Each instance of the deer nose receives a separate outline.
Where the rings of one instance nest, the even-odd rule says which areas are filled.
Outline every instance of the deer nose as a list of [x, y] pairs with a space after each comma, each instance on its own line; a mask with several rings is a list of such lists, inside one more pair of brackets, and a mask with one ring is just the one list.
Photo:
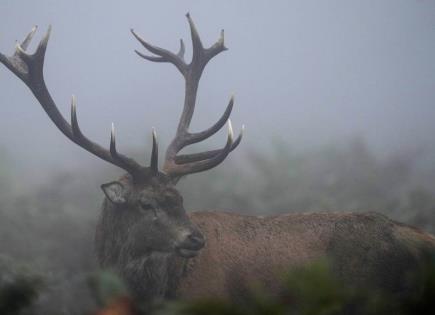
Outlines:
[[175, 252], [182, 257], [187, 258], [191, 258], [196, 256], [204, 246], [206, 241], [203, 235], [196, 229], [192, 229], [184, 235], [182, 242], [175, 246]]
[[205, 243], [205, 239], [204, 239], [203, 235], [197, 232], [193, 232], [187, 236], [187, 238], [193, 249], [198, 250], [204, 247]]

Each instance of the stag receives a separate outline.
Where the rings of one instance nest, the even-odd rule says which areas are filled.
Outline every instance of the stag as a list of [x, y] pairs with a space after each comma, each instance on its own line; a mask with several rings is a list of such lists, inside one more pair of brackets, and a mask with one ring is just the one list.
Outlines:
[[[383, 288], [400, 295], [413, 290], [406, 278], [407, 272], [420, 266], [425, 249], [434, 250], [435, 237], [416, 228], [393, 221], [378, 213], [315, 213], [257, 217], [215, 211], [187, 213], [183, 206], [183, 198], [175, 187], [179, 179], [187, 175], [208, 170], [220, 164], [240, 144], [242, 133], [235, 139], [229, 117], [233, 108], [233, 97], [220, 118], [214, 125], [201, 132], [190, 132], [189, 128], [194, 112], [199, 81], [206, 65], [213, 57], [226, 50], [223, 31], [215, 44], [208, 48], [204, 47], [191, 17], [187, 14], [193, 49], [192, 60], [187, 64], [184, 58], [185, 46], [181, 39], [178, 54], [150, 44], [131, 29], [134, 36], [151, 55], [136, 51], [139, 56], [149, 61], [173, 64], [185, 79], [185, 93], [184, 106], [175, 135], [167, 149], [162, 170], [158, 166], [158, 148], [156, 132], [152, 132], [151, 166], [145, 167], [117, 151], [113, 124], [111, 132], [109, 150], [90, 140], [82, 133], [77, 120], [76, 99], [72, 98], [70, 123], [63, 118], [45, 84], [43, 73], [44, 58], [50, 33], [50, 27], [33, 55], [25, 52], [37, 28], [35, 27], [17, 47], [10, 58], [0, 53], [0, 61], [28, 86], [49, 117], [66, 137], [89, 152], [128, 172], [119, 179], [101, 186], [105, 196], [95, 238], [96, 253], [101, 267], [113, 270], [124, 279], [134, 297], [148, 305], [158, 300], [175, 298], [192, 299], [207, 297], [217, 297], [239, 301], [244, 298], [250, 283], [260, 284], [274, 294], [280, 293], [279, 276], [293, 266], [298, 266], [326, 257], [332, 261], [333, 271], [349, 284]], [[228, 136], [225, 146], [220, 149], [191, 154], [179, 154], [183, 148], [209, 138], [222, 128], [228, 121]]]

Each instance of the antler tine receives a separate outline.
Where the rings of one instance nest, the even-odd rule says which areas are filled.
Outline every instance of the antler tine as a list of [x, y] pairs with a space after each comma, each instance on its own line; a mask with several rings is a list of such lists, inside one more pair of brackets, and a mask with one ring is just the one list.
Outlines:
[[232, 111], [234, 102], [234, 96], [232, 96], [228, 105], [226, 109], [218, 121], [213, 125], [207, 129], [201, 132], [194, 133], [190, 133], [186, 136], [186, 140], [184, 144], [185, 146], [202, 141], [210, 137], [220, 130], [225, 124], [228, 120]]
[[76, 111], [76, 100], [75, 96], [72, 97], [71, 114], [71, 120], [72, 138], [68, 137], [72, 141], [86, 150], [91, 153], [110, 163], [111, 163], [125, 170], [131, 174], [135, 178], [140, 176], [141, 172], [142, 166], [132, 159], [125, 156], [119, 153], [116, 148], [116, 142], [115, 127], [113, 121], [111, 125], [110, 144], [109, 151], [97, 144], [88, 139], [81, 131], [78, 123]]
[[82, 138], [84, 137], [80, 129], [77, 118], [77, 111], [76, 98], [73, 94], [71, 102], [71, 124], [73, 136], [76, 138]]
[[110, 152], [112, 156], [113, 157], [117, 156], [116, 144], [116, 140], [115, 131], [114, 123], [112, 122], [111, 126], [110, 141]]
[[32, 29], [26, 36], [23, 41], [22, 40], [21, 46], [25, 52], [26, 49], [27, 51], [28, 46], [30, 43], [33, 37], [36, 32], [37, 28], [38, 28], [36, 24]]
[[49, 25], [46, 33], [42, 40], [40, 41], [36, 50], [34, 54], [32, 55], [36, 58], [39, 59], [37, 63], [36, 64], [40, 65], [41, 71], [42, 71], [44, 63], [46, 50], [51, 33], [52, 28], [51, 25]]
[[109, 152], [99, 145], [95, 143], [90, 140], [82, 133], [78, 123], [77, 115], [76, 110], [77, 112], [76, 98], [77, 97], [73, 96], [71, 106], [71, 123], [72, 137], [66, 136], [72, 141], [86, 150], [91, 153], [110, 163], [111, 163], [125, 170], [130, 173], [134, 177], [139, 176], [142, 166], [133, 160], [119, 153], [116, 148], [116, 142], [115, 127], [113, 121], [111, 125], [110, 144]]
[[150, 167], [152, 171], [154, 174], [155, 176], [158, 172], [158, 147], [157, 136], [156, 132], [154, 128], [152, 128], [152, 140], [153, 144], [152, 149], [151, 160]]
[[204, 48], [201, 40], [195, 25], [191, 17], [189, 11], [186, 15], [189, 25], [191, 33], [191, 37], [193, 50], [193, 59], [194, 61], [196, 57], [199, 58], [204, 50]]
[[131, 174], [134, 178], [140, 175], [143, 168], [136, 161], [116, 152], [114, 133], [112, 133], [111, 147], [110, 151], [93, 142], [83, 135], [78, 124], [76, 99], [73, 95], [71, 103], [71, 123], [67, 122], [58, 109], [47, 88], [44, 80], [43, 69], [45, 54], [51, 31], [51, 25], [33, 54], [28, 54], [26, 51], [30, 42], [36, 31], [36, 25], [25, 38], [21, 44], [17, 43], [15, 52], [10, 58], [0, 53], [0, 62], [4, 65], [27, 85], [35, 96], [49, 117], [60, 131], [70, 140], [96, 156], [125, 170]]
[[165, 49], [152, 45], [147, 42], [131, 28], [131, 32], [138, 41], [149, 51], [158, 56], [148, 56], [143, 54], [136, 50], [135, 51], [139, 56], [150, 61], [157, 62], [168, 62], [174, 64], [180, 72], [184, 75], [186, 71], [187, 66], [182, 57], [184, 53], [184, 44], [182, 41], [181, 44], [180, 51], [177, 55]]
[[204, 49], [203, 45], [195, 25], [189, 13], [187, 13], [186, 16], [188, 20], [191, 32], [193, 50], [192, 63], [191, 65], [194, 66], [195, 65], [199, 67], [201, 71], [210, 60], [215, 56], [221, 52], [228, 49], [224, 46], [224, 30], [221, 30], [220, 36], [217, 42], [210, 47], [211, 48]]
[[178, 53], [177, 54], [178, 57], [184, 61], [185, 47], [183, 39], [180, 39], [180, 48]]
[[[187, 154], [177, 155], [175, 158], [175, 163], [178, 164], [183, 164], [195, 162], [205, 160], [212, 158], [221, 153], [222, 149], [217, 149], [219, 150], [213, 150], [197, 153]], [[230, 152], [237, 148], [240, 143], [242, 139], [245, 128], [243, 124], [239, 135], [233, 143], [231, 147]]]
[[[50, 26], [43, 40], [42, 39], [38, 47], [38, 48], [34, 54], [27, 54], [26, 51], [37, 29], [35, 25], [20, 44], [17, 40], [14, 53], [10, 58], [0, 53], [0, 62], [4, 65], [27, 85], [29, 85], [30, 76], [29, 75], [30, 68], [28, 67], [32, 64], [37, 69], [33, 69], [34, 72], [38, 71], [42, 71], [42, 67], [38, 67], [34, 61], [38, 55], [39, 63], [43, 63], [43, 61], [45, 50], [43, 46], [44, 44], [46, 47], [50, 33], [51, 28]], [[42, 61], [40, 60], [42, 55]]]
[[231, 120], [228, 120], [228, 135], [226, 144], [224, 148], [220, 150], [217, 150], [216, 154], [207, 159], [203, 160], [195, 161], [190, 163], [180, 164], [175, 164], [175, 160], [170, 165], [166, 165], [165, 171], [173, 178], [177, 181], [181, 177], [185, 175], [204, 171], [208, 170], [218, 165], [223, 162], [228, 155], [232, 151], [233, 143], [233, 131], [232, 127]]

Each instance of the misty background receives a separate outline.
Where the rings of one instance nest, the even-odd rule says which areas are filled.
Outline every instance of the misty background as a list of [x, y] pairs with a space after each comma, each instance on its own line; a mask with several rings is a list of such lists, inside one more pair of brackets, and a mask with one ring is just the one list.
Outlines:
[[[185, 15], [189, 11], [207, 48], [217, 40], [221, 29], [225, 29], [225, 44], [229, 49], [208, 63], [201, 80], [191, 131], [200, 131], [214, 123], [224, 111], [232, 94], [236, 96], [232, 119], [236, 135], [244, 123], [247, 130], [240, 146], [218, 167], [210, 171], [189, 176], [178, 183], [188, 210], [223, 210], [249, 214], [269, 214], [306, 211], [375, 211], [435, 233], [435, 0], [308, 1], [66, 1], [44, 0], [34, 1], [0, 0], [0, 52], [11, 56], [16, 40], [22, 40], [35, 24], [39, 27], [30, 51], [34, 49], [51, 23], [53, 28], [46, 55], [44, 80], [63, 115], [69, 120], [71, 94], [77, 95], [79, 122], [84, 135], [108, 148], [111, 122], [115, 122], [118, 150], [148, 166], [151, 147], [151, 127], [157, 130], [162, 162], [166, 147], [174, 135], [184, 99], [184, 80], [173, 65], [146, 61], [135, 55], [134, 50], [145, 51], [129, 32], [131, 27], [150, 43], [177, 52], [180, 38], [186, 42], [186, 61], [191, 57], [190, 33]], [[57, 313], [86, 292], [76, 286], [77, 280], [96, 268], [92, 240], [103, 194], [99, 186], [120, 176], [124, 172], [95, 157], [66, 139], [50, 120], [24, 84], [1, 64], [0, 69], [0, 267], [0, 292], [4, 274], [23, 264], [41, 275], [58, 296], [48, 304]], [[224, 129], [206, 142], [190, 147], [191, 152], [220, 147], [226, 142]], [[52, 314], [45, 308], [42, 314]]]
[[[236, 98], [232, 119], [236, 132], [243, 122], [246, 126], [246, 135], [241, 146], [229, 160], [240, 158], [251, 148], [266, 152], [274, 139], [295, 150], [302, 150], [361, 137], [379, 154], [422, 148], [434, 162], [435, 101], [435, 1], [401, 1], [218, 1], [29, 1], [1, 0], [0, 5], [0, 52], [12, 54], [16, 40], [21, 40], [34, 24], [39, 27], [32, 49], [51, 23], [53, 30], [46, 57], [45, 76], [49, 88], [61, 111], [68, 119], [71, 94], [77, 95], [79, 121], [85, 134], [99, 143], [108, 145], [111, 121], [115, 123], [120, 151], [136, 151], [142, 162], [148, 161], [151, 126], [157, 128], [162, 153], [173, 135], [182, 106], [184, 87], [182, 78], [173, 65], [151, 63], [138, 57], [133, 50], [144, 50], [128, 31], [132, 27], [149, 42], [174, 51], [178, 51], [179, 39], [183, 38], [187, 45], [187, 61], [190, 57], [190, 36], [185, 13], [190, 12], [206, 46], [216, 42], [220, 29], [225, 29], [225, 42], [229, 50], [216, 57], [206, 68], [200, 84], [197, 106], [191, 129], [200, 131], [210, 125], [220, 116], [233, 92]], [[11, 155], [25, 175], [25, 179], [45, 177], [54, 170], [73, 169], [89, 163], [104, 164], [80, 148], [72, 144], [54, 127], [24, 84], [2, 67], [0, 71], [0, 114], [2, 118], [0, 146]], [[206, 145], [222, 146], [226, 140], [222, 132]]]

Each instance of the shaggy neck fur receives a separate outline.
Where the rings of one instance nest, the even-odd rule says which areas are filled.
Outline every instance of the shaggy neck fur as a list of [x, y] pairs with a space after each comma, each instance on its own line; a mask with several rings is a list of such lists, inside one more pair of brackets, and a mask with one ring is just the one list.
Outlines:
[[121, 258], [117, 266], [117, 270], [127, 284], [133, 297], [142, 303], [144, 302], [147, 304], [158, 302], [164, 299], [175, 298], [179, 282], [182, 275], [183, 267], [183, 262], [178, 259], [174, 254], [160, 253], [151, 253], [138, 258], [128, 258], [128, 253], [123, 255], [124, 251], [121, 251]]
[[106, 200], [103, 205], [103, 209], [96, 233], [96, 247], [97, 255], [101, 267], [107, 269], [114, 270], [126, 283], [132, 296], [141, 304], [148, 306], [163, 299], [174, 298], [187, 260], [179, 257], [174, 254], [158, 252], [138, 253], [135, 249], [135, 241], [129, 238], [129, 228], [136, 219], [133, 215], [123, 215], [122, 211]]

